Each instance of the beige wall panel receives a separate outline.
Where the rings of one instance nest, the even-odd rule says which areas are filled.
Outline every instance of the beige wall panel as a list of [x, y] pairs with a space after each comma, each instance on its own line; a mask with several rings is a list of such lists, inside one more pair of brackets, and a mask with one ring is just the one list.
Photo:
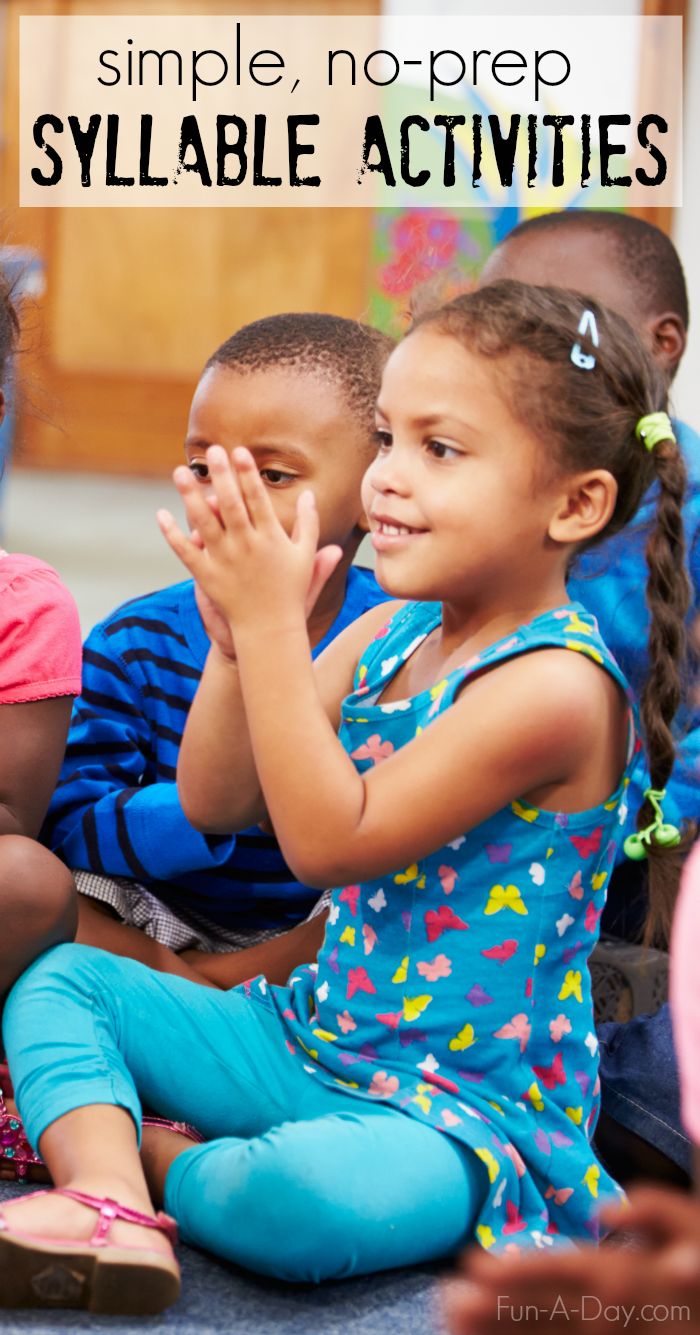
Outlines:
[[51, 269], [52, 300], [51, 349], [57, 368], [72, 370], [188, 374], [208, 357], [216, 345], [243, 323], [285, 309], [318, 309], [354, 317], [361, 313], [365, 299], [371, 216], [368, 210], [166, 210], [58, 210]]
[[[180, 452], [191, 391], [206, 357], [240, 324], [285, 309], [316, 309], [360, 317], [365, 308], [372, 219], [369, 210], [281, 210], [17, 209], [18, 15], [47, 13], [84, 14], [232, 13], [231, 0], [154, 0], [134, 6], [133, 0], [116, 0], [96, 6], [93, 0], [5, 0], [0, 168], [0, 234], [3, 240], [34, 246], [44, 258], [48, 291], [31, 315], [30, 349], [21, 359], [26, 399], [40, 408], [21, 415], [20, 440], [22, 461], [33, 465], [161, 474], [170, 468]], [[250, 7], [242, 0], [238, 13], [376, 13], [376, 0], [258, 0]]]
[[250, 0], [250, 4], [243, 0], [233, 4], [231, 0], [181, 0], [141, 0], [137, 6], [133, 0], [110, 0], [96, 5], [94, 0], [31, 0], [18, 6], [22, 13], [58, 12], [79, 15], [131, 15], [135, 13], [143, 15], [229, 15], [233, 17], [251, 14], [320, 14], [357, 15], [378, 13], [377, 0], [340, 0], [334, 4], [331, 0]]

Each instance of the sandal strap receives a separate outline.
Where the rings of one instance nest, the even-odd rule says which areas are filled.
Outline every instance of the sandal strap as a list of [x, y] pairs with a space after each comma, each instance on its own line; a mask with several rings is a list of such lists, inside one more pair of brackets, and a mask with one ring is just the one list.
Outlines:
[[125, 1222], [157, 1230], [166, 1236], [174, 1247], [179, 1239], [175, 1219], [160, 1211], [155, 1218], [130, 1207], [125, 1206], [109, 1198], [102, 1198], [68, 1188], [56, 1188], [56, 1192], [98, 1212], [99, 1217], [93, 1234], [89, 1241], [91, 1246], [105, 1246], [115, 1220], [120, 1219]]
[[[28, 1142], [22, 1121], [16, 1113], [9, 1113], [5, 1101], [2, 1085], [3, 1067], [0, 1063], [0, 1160], [6, 1162], [17, 1180], [22, 1181], [28, 1177], [30, 1167], [36, 1166], [45, 1167], [43, 1159]], [[142, 1125], [161, 1127], [178, 1132], [197, 1144], [204, 1143], [205, 1137], [192, 1125], [153, 1116], [144, 1116]]]
[[142, 1127], [154, 1127], [161, 1128], [173, 1131], [186, 1137], [195, 1143], [205, 1143], [205, 1137], [198, 1129], [191, 1124], [184, 1122], [174, 1121], [161, 1117], [148, 1115], [144, 1115], [142, 1119]]

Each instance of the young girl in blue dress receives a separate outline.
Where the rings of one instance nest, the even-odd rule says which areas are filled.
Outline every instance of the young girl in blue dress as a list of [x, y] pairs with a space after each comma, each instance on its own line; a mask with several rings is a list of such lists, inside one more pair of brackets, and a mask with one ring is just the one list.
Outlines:
[[[12, 1204], [0, 1218], [0, 1303], [82, 1305], [101, 1311], [156, 1311], [177, 1296], [172, 1220], [153, 1211], [160, 1198], [186, 1240], [259, 1272], [292, 1281], [317, 1281], [435, 1259], [474, 1239], [492, 1255], [594, 1235], [599, 1200], [616, 1189], [589, 1145], [599, 1101], [588, 964], [625, 815], [625, 793], [639, 740], [624, 680], [589, 615], [566, 599], [566, 569], [576, 551], [628, 522], [655, 474], [660, 484], [658, 523], [649, 540], [652, 675], [641, 707], [653, 784], [629, 852], [667, 861], [677, 856], [678, 833], [663, 822], [659, 796], [671, 770], [686, 591], [680, 514], [684, 475], [656, 372], [626, 322], [574, 295], [507, 282], [462, 298], [420, 320], [388, 362], [378, 406], [378, 454], [364, 481], [379, 581], [398, 601], [365, 614], [312, 666], [303, 603], [316, 561], [318, 526], [312, 495], [303, 494], [291, 539], [277, 522], [249, 453], [210, 448], [208, 458], [217, 504], [209, 506], [186, 470], [176, 472], [194, 539], [161, 513], [164, 535], [231, 628], [233, 644], [213, 645], [189, 718], [177, 771], [183, 804], [194, 825], [210, 834], [268, 820], [298, 877], [334, 891], [320, 957], [280, 988], [260, 977], [222, 994], [86, 947], [59, 947], [33, 964], [8, 997], [3, 1026], [22, 1115], [60, 1190]], [[167, 1116], [196, 1123], [208, 1141], [196, 1146], [172, 1133], [150, 1134], [140, 1163], [137, 1146], [141, 1099]]]

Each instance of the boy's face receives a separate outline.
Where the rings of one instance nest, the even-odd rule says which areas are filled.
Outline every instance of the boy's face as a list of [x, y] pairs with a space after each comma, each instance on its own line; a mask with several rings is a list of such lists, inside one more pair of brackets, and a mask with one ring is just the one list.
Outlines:
[[563, 228], [504, 240], [487, 260], [479, 282], [480, 287], [506, 278], [538, 286], [565, 287], [589, 296], [621, 314], [639, 331], [644, 317], [637, 304], [631, 287], [620, 272], [605, 240], [574, 229], [567, 231]]
[[615, 258], [614, 248], [601, 236], [582, 230], [561, 228], [531, 233], [505, 241], [497, 247], [486, 263], [479, 282], [479, 288], [507, 278], [537, 286], [564, 287], [582, 293], [623, 316], [637, 333], [651, 354], [667, 374], [672, 374], [684, 348], [659, 337], [659, 317], [642, 309], [635, 286], [623, 274]]
[[188, 465], [205, 488], [209, 486], [206, 452], [215, 443], [230, 451], [238, 444], [250, 449], [270, 496], [276, 515], [287, 533], [293, 529], [297, 498], [305, 488], [314, 492], [320, 520], [319, 546], [334, 543], [346, 548], [357, 543], [365, 526], [360, 494], [361, 480], [375, 449], [368, 431], [358, 423], [339, 386], [313, 372], [305, 373], [286, 368], [268, 368], [242, 373], [219, 365], [207, 369], [197, 386], [190, 411], [185, 450]]

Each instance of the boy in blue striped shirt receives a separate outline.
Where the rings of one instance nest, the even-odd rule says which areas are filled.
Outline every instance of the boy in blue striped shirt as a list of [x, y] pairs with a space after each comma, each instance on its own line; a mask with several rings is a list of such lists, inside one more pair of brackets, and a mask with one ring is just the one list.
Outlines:
[[[275, 970], [275, 949], [280, 949], [280, 972], [285, 974], [318, 893], [295, 882], [272, 835], [257, 828], [222, 836], [202, 836], [190, 826], [179, 803], [175, 781], [177, 756], [186, 717], [210, 648], [206, 625], [217, 634], [214, 609], [198, 604], [192, 580], [126, 603], [93, 629], [84, 646], [83, 693], [75, 705], [63, 768], [44, 828], [43, 839], [75, 872], [80, 904], [79, 940], [188, 976], [212, 953], [260, 946], [268, 975]], [[351, 564], [364, 532], [359, 483], [374, 451], [374, 405], [391, 341], [367, 326], [329, 315], [287, 313], [247, 325], [220, 347], [207, 364], [193, 399], [185, 445], [187, 462], [204, 487], [208, 487], [207, 447], [245, 445], [252, 450], [282, 524], [291, 532], [298, 494], [313, 489], [321, 520], [320, 548], [333, 543], [344, 551], [309, 614], [310, 635], [315, 655], [358, 616], [387, 597], [369, 571]], [[295, 934], [276, 945], [261, 944], [301, 922]], [[256, 971], [257, 961], [248, 950], [242, 978]], [[229, 986], [239, 979], [229, 969], [225, 977]]]

